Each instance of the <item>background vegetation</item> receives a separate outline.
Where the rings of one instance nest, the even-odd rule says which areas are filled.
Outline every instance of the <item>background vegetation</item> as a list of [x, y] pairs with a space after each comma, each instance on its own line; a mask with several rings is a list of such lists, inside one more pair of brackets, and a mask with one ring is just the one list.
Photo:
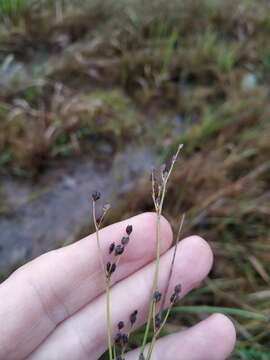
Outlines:
[[[270, 226], [270, 120], [270, 75], [270, 1], [241, 0], [101, 1], [64, 1], [0, 0], [0, 157], [1, 175], [34, 180], [53, 164], [67, 158], [76, 159], [83, 154], [99, 159], [101, 142], [109, 145], [113, 150], [111, 156], [131, 143], [139, 147], [142, 143], [154, 148], [160, 159], [166, 159], [180, 142], [184, 142], [183, 160], [178, 166], [168, 191], [166, 213], [175, 226], [181, 212], [186, 211], [187, 219], [183, 235], [198, 233], [210, 241], [216, 256], [215, 265], [203, 288], [193, 291], [175, 312], [166, 331], [189, 325], [216, 309], [233, 315], [238, 331], [238, 344], [232, 359], [270, 359]], [[118, 211], [113, 214], [116, 219], [152, 208], [149, 178], [141, 178], [133, 191], [122, 199]]]

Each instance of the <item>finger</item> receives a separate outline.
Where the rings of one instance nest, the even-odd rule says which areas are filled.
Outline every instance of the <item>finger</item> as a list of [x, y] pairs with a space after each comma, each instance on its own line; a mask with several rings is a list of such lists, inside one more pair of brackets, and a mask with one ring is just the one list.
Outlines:
[[[150, 360], [221, 360], [227, 359], [234, 347], [236, 339], [235, 329], [233, 323], [225, 316], [221, 314], [215, 314], [189, 329], [163, 338], [157, 341]], [[126, 360], [137, 360], [139, 356], [139, 349], [137, 349], [124, 355]], [[145, 351], [147, 355], [148, 346]]]
[[[52, 360], [59, 359], [96, 359], [106, 350], [106, 302], [105, 295], [103, 294], [63, 323], [49, 336], [37, 351], [33, 355], [30, 359], [37, 359], [42, 360], [48, 359]], [[129, 317], [131, 312], [138, 308], [138, 318], [135, 326], [141, 326], [145, 321], [151, 296], [151, 290], [155, 266], [155, 262], [152, 263], [120, 282], [111, 289], [111, 325], [113, 336], [117, 330], [117, 323], [121, 320], [127, 324], [125, 331], [129, 331]], [[182, 286], [182, 297], [207, 275], [212, 265], [212, 253], [207, 243], [199, 237], [193, 237], [187, 238], [179, 243], [175, 261], [175, 266], [168, 293], [167, 302], [167, 306], [171, 294], [175, 285], [180, 282]], [[159, 289], [163, 292], [166, 285], [168, 277], [168, 272], [172, 258], [173, 248], [161, 257], [160, 263], [159, 280]], [[61, 349], [61, 357], [56, 353], [56, 349]]]
[[[0, 286], [0, 323], [7, 326], [0, 328], [0, 338], [4, 347], [0, 348], [0, 358], [11, 359], [20, 359], [28, 354], [61, 322], [92, 300], [103, 291], [104, 283], [103, 275], [100, 266], [95, 235], [91, 235], [86, 238], [70, 246], [43, 255], [14, 273], [7, 281]], [[128, 246], [121, 259], [121, 263], [112, 281], [116, 282], [131, 274], [152, 260], [155, 255], [155, 234], [156, 214], [146, 213], [107, 227], [100, 232], [101, 246], [104, 258], [108, 258], [108, 247], [111, 242], [119, 242], [125, 233], [125, 229], [128, 224], [133, 224], [133, 229]], [[162, 253], [170, 246], [172, 239], [171, 227], [163, 217], [161, 226], [162, 232]]]

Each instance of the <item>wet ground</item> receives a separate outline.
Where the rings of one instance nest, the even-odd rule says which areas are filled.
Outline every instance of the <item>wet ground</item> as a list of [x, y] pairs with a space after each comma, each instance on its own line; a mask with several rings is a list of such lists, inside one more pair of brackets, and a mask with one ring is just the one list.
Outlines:
[[93, 190], [99, 190], [105, 202], [110, 202], [115, 208], [122, 194], [132, 189], [137, 178], [149, 170], [154, 163], [155, 156], [152, 150], [145, 147], [137, 148], [130, 146], [124, 151], [115, 155], [110, 161], [101, 165], [88, 158], [67, 161], [60, 164], [55, 168], [48, 171], [36, 181], [24, 181], [6, 177], [1, 179], [1, 190], [4, 201], [1, 212], [0, 221], [0, 272], [6, 272], [20, 264], [44, 252], [75, 241], [83, 228], [87, 228], [91, 224], [90, 195]]

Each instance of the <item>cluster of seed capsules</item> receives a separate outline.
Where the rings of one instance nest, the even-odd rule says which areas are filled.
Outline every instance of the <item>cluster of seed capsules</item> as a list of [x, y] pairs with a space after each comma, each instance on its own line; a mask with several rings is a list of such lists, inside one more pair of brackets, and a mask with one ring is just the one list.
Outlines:
[[[118, 330], [114, 338], [114, 343], [117, 348], [119, 348], [120, 352], [123, 352], [128, 344], [129, 339], [129, 335], [131, 330], [137, 319], [138, 310], [134, 310], [130, 315], [129, 320], [130, 324], [130, 328], [128, 333], [124, 332], [125, 325], [124, 321], [119, 321], [117, 325]], [[124, 359], [122, 355], [118, 355], [116, 358], [116, 360], [124, 360]]]
[[[117, 325], [118, 331], [115, 336], [114, 338], [114, 342], [115, 346], [121, 350], [125, 350], [126, 346], [128, 345], [129, 337], [129, 333], [125, 333], [123, 330], [125, 326], [125, 325], [124, 321], [119, 321]], [[172, 294], [170, 298], [170, 306], [172, 307], [175, 303], [179, 301], [180, 297], [181, 289], [181, 284], [177, 284], [179, 285], [176, 285]], [[162, 323], [161, 311], [155, 315], [155, 329], [157, 330], [161, 327]], [[138, 310], [136, 310], [131, 313], [129, 319], [131, 327], [134, 325], [137, 319]], [[154, 294], [153, 299], [155, 303], [159, 303], [160, 302], [162, 297], [162, 293], [161, 292], [157, 290]], [[123, 356], [122, 355], [118, 355], [115, 360], [125, 360]], [[145, 357], [143, 353], [140, 353], [139, 358], [139, 360], [145, 360]]]
[[130, 238], [129, 237], [133, 230], [132, 225], [128, 225], [126, 228], [126, 235], [122, 237], [120, 244], [111, 243], [109, 247], [109, 254], [114, 256], [114, 262], [112, 262], [108, 261], [106, 265], [106, 274], [108, 278], [115, 272], [117, 265], [117, 258], [119, 258], [124, 252], [126, 247], [129, 242]]
[[[106, 264], [106, 275], [107, 279], [110, 279], [111, 275], [115, 272], [120, 257], [123, 253], [125, 250], [125, 248], [129, 242], [130, 238], [129, 237], [133, 230], [132, 225], [128, 225], [126, 228], [126, 232], [125, 236], [122, 237], [120, 244], [115, 244], [115, 242], [111, 243], [109, 247], [109, 255], [114, 255], [114, 261], [108, 261]], [[99, 191], [94, 191], [92, 194], [92, 199], [95, 203], [96, 202], [100, 199], [101, 195]], [[103, 208], [103, 215], [107, 210], [109, 205], [105, 205]], [[97, 219], [97, 224], [100, 225], [100, 219]], [[102, 220], [103, 216], [101, 216]]]
[[[176, 285], [172, 294], [170, 298], [170, 306], [172, 306], [177, 302], [180, 300], [181, 284], [177, 284], [179, 285]], [[163, 309], [161, 308], [163, 307], [162, 305], [160, 310], [155, 316], [155, 329], [157, 330], [161, 327], [162, 323], [162, 318], [161, 313]], [[160, 302], [162, 297], [162, 293], [158, 290], [154, 292], [154, 294], [153, 299], [155, 303], [159, 303]]]

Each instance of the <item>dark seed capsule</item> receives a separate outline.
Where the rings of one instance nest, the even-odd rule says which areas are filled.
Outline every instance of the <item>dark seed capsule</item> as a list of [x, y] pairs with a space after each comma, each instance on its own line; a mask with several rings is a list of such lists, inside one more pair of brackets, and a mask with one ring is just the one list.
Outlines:
[[173, 303], [175, 302], [176, 295], [177, 294], [173, 293], [170, 298], [170, 302]]
[[116, 269], [116, 265], [114, 262], [111, 266], [110, 270], [110, 274], [114, 273]]
[[133, 230], [132, 225], [128, 225], [126, 228], [126, 232], [129, 236], [131, 234], [132, 230]]
[[96, 191], [95, 190], [92, 194], [92, 197], [93, 201], [98, 201], [99, 200], [101, 196], [100, 192]]
[[161, 292], [157, 291], [155, 291], [154, 296], [153, 296], [155, 301], [158, 303], [161, 299], [162, 295]]
[[111, 268], [111, 264], [109, 261], [106, 265], [107, 274], [108, 273], [109, 273]]
[[174, 292], [177, 294], [179, 294], [181, 291], [181, 287], [182, 289], [181, 284], [179, 284], [175, 286]]
[[109, 254], [110, 254], [114, 251], [115, 247], [115, 243], [111, 243], [109, 249]]
[[114, 341], [116, 345], [121, 345], [122, 338], [122, 334], [120, 332], [116, 334], [114, 338]]
[[109, 276], [113, 273], [115, 272], [116, 268], [116, 264], [114, 263], [111, 264], [109, 261], [106, 265], [107, 275]]
[[128, 342], [128, 337], [124, 332], [122, 335], [122, 341], [123, 345], [126, 345]]
[[115, 248], [115, 255], [118, 256], [116, 255], [120, 255], [124, 252], [124, 248], [125, 249], [123, 245], [117, 245]]
[[170, 301], [172, 304], [178, 302], [180, 298], [178, 293], [176, 293], [174, 292], [171, 296]]
[[117, 326], [119, 330], [123, 329], [124, 327], [124, 322], [122, 321], [120, 321]]
[[129, 241], [129, 237], [128, 236], [126, 237], [122, 237], [121, 241], [122, 245], [127, 245]]
[[139, 360], [145, 360], [145, 357], [143, 353], [140, 353], [139, 358]]
[[162, 323], [161, 317], [160, 314], [157, 314], [155, 317], [155, 325], [157, 329], [159, 329]]
[[167, 164], [163, 164], [161, 168], [162, 173], [164, 177], [167, 177], [168, 173], [168, 168]]
[[130, 320], [132, 326], [136, 321], [138, 312], [137, 310], [136, 310], [130, 315]]

